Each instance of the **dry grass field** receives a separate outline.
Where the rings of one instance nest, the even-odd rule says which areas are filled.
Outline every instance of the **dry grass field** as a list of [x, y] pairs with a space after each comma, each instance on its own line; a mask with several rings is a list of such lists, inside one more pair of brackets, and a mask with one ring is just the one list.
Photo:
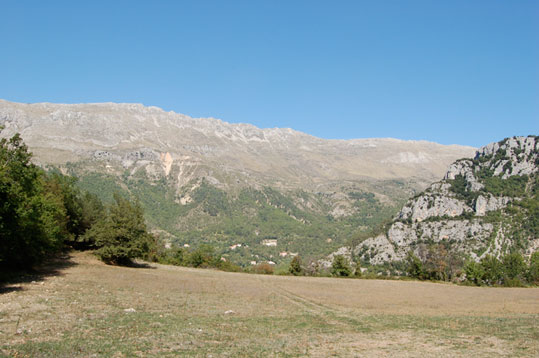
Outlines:
[[108, 267], [87, 253], [71, 254], [69, 262], [46, 275], [33, 277], [25, 281], [0, 287], [0, 356], [15, 357], [352, 357], [539, 357], [539, 288], [481, 288], [418, 282], [265, 276], [156, 265], [143, 268]]

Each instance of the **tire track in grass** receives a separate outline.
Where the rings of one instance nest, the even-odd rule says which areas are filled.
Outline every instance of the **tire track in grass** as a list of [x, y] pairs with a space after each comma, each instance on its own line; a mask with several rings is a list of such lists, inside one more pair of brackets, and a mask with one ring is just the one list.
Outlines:
[[306, 312], [314, 315], [322, 319], [328, 323], [352, 329], [356, 331], [367, 332], [372, 330], [363, 322], [355, 318], [351, 317], [349, 312], [345, 312], [334, 307], [322, 304], [286, 289], [280, 286], [266, 277], [262, 276], [258, 278], [263, 286]]

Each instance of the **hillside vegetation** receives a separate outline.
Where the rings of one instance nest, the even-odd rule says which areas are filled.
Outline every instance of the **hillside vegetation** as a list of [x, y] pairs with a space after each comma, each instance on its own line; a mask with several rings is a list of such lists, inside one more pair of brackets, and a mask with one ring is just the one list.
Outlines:
[[[164, 180], [150, 183], [145, 179], [129, 176], [123, 179], [92, 173], [81, 177], [78, 185], [83, 189], [96, 194], [105, 202], [111, 199], [113, 192], [118, 191], [138, 198], [145, 212], [150, 227], [161, 229], [155, 232], [160, 233], [163, 240], [180, 247], [186, 244], [195, 247], [208, 243], [225, 258], [245, 266], [251, 261], [289, 262], [290, 254], [295, 253], [314, 259], [348, 243], [351, 239], [381, 225], [397, 212], [397, 205], [404, 202], [405, 197], [398, 198], [398, 189], [391, 189], [405, 183], [388, 183], [384, 190], [388, 193], [396, 192], [391, 204], [381, 202], [374, 194], [352, 187], [345, 191], [346, 199], [353, 207], [353, 214], [337, 217], [328, 214], [327, 194], [298, 190], [283, 192], [270, 187], [254, 188], [248, 187], [232, 192], [221, 189], [202, 179], [187, 190], [190, 200], [186, 204], [180, 203], [181, 197]], [[264, 246], [266, 240], [276, 240], [276, 246]], [[284, 257], [279, 253], [287, 253]]]

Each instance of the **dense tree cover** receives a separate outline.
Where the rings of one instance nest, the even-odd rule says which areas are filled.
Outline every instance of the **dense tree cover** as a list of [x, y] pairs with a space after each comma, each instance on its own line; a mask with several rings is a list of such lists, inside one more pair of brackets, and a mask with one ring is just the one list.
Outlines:
[[31, 154], [19, 135], [15, 134], [12, 138], [0, 138], [0, 266], [19, 269], [29, 268], [43, 260], [47, 256], [64, 248], [86, 249], [95, 248], [102, 259], [112, 263], [126, 263], [131, 257], [139, 257], [149, 252], [152, 242], [146, 228], [141, 207], [119, 196], [115, 197], [115, 201], [106, 211], [97, 196], [81, 190], [77, 187], [75, 178], [64, 175], [57, 170], [45, 171], [31, 162]]
[[63, 236], [67, 231], [66, 210], [60, 198], [56, 197], [53, 193], [46, 190], [46, 178], [43, 171], [30, 162], [31, 155], [20, 136], [18, 134], [8, 139], [4, 138], [0, 139], [0, 265], [20, 268], [32, 265], [40, 261], [45, 255], [58, 249], [62, 244]]
[[462, 266], [458, 265], [456, 271], [451, 275], [444, 274], [446, 268], [451, 265], [445, 262], [444, 256], [437, 255], [433, 266], [432, 258], [430, 262], [421, 259], [417, 256], [410, 252], [406, 259], [406, 269], [408, 276], [422, 280], [431, 280], [448, 281], [455, 279], [479, 286], [505, 286], [509, 287], [520, 286], [527, 284], [535, 284], [539, 283], [539, 251], [532, 254], [527, 264], [526, 261], [520, 253], [516, 252], [508, 253], [499, 259], [491, 255], [486, 255], [478, 262], [470, 260]]
[[525, 284], [535, 284], [539, 283], [538, 268], [539, 270], [539, 251], [532, 254], [527, 265], [522, 255], [516, 252], [505, 255], [501, 259], [488, 255], [482, 258], [480, 262], [471, 261], [466, 264], [464, 268], [467, 281], [476, 285], [501, 285], [510, 287], [517, 286], [521, 286]]
[[[112, 175], [88, 173], [74, 164], [70, 168], [81, 175], [80, 186], [101, 196], [102, 200], [107, 201], [113, 188], [121, 188], [125, 194], [139, 198], [149, 225], [165, 230], [176, 238], [175, 243], [197, 246], [203, 243], [210, 245], [228, 260], [246, 266], [257, 254], [261, 260], [287, 264], [289, 260], [278, 255], [283, 251], [300, 253], [305, 259], [319, 258], [345, 245], [365, 231], [378, 227], [396, 213], [399, 203], [405, 200], [401, 192], [406, 183], [392, 181], [383, 186], [397, 201], [391, 206], [381, 202], [373, 195], [354, 187], [346, 191], [356, 211], [350, 216], [335, 218], [324, 213], [331, 211], [324, 193], [308, 193], [300, 190], [283, 193], [271, 187], [253, 188], [242, 188], [237, 191], [225, 191], [213, 185], [208, 180], [202, 180], [193, 187], [186, 186], [178, 193], [176, 183], [171, 178], [147, 178], [141, 169], [127, 176], [116, 177]], [[278, 247], [270, 247], [260, 244], [265, 239], [278, 239]], [[242, 243], [241, 249], [229, 250], [231, 245]], [[100, 187], [107, 189], [101, 194]], [[179, 202], [188, 197], [188, 201]]]

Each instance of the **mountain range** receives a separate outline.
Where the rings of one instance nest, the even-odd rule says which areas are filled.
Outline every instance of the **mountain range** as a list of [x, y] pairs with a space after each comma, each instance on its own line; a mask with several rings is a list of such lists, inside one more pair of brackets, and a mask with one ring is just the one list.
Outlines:
[[322, 139], [291, 129], [281, 128], [261, 129], [249, 124], [233, 124], [211, 118], [195, 118], [139, 104], [98, 103], [94, 104], [55, 104], [47, 103], [25, 104], [0, 100], [0, 125], [4, 126], [3, 137], [19, 132], [34, 154], [34, 160], [42, 166], [53, 166], [78, 177], [80, 186], [108, 201], [114, 191], [138, 197], [146, 211], [148, 223], [171, 245], [197, 245], [209, 242], [226, 257], [241, 263], [268, 260], [277, 262], [298, 252], [307, 257], [326, 254], [349, 242], [362, 233], [370, 231], [395, 215], [406, 200], [440, 179], [450, 164], [460, 158], [471, 158], [477, 149], [471, 147], [384, 138], [341, 140]]

